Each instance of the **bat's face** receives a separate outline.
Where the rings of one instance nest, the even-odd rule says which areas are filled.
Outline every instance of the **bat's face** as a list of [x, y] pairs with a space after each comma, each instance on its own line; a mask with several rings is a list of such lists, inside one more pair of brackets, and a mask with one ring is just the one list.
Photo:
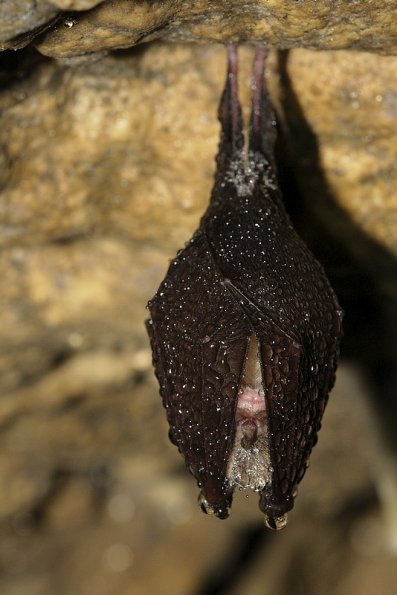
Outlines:
[[223, 132], [218, 158], [217, 176], [210, 204], [198, 230], [186, 247], [171, 264], [164, 280], [148, 306], [151, 317], [147, 325], [153, 351], [153, 360], [169, 422], [171, 439], [178, 447], [201, 489], [200, 505], [220, 518], [227, 518], [235, 487], [250, 488], [260, 493], [259, 505], [270, 528], [279, 529], [286, 525], [286, 513], [292, 508], [297, 486], [304, 475], [312, 448], [316, 440], [328, 394], [333, 385], [341, 330], [341, 311], [323, 270], [292, 228], [275, 182], [268, 128], [257, 114], [269, 117], [269, 101], [265, 92], [256, 96], [260, 106], [254, 104], [248, 165], [241, 152], [240, 117], [233, 80], [233, 56], [231, 52], [227, 83], [220, 109]]

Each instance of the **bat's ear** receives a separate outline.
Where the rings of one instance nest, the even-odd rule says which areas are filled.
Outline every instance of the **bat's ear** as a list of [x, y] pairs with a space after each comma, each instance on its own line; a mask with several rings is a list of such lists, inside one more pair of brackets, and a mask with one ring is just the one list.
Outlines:
[[238, 95], [238, 60], [237, 47], [233, 45], [228, 45], [228, 52], [227, 76], [218, 111], [218, 117], [221, 124], [221, 140], [219, 148], [218, 160], [223, 155], [231, 155], [242, 150], [244, 144], [242, 116]]
[[261, 153], [266, 159], [270, 163], [274, 165], [274, 146], [276, 138], [276, 123], [274, 111], [271, 102], [266, 83], [265, 74], [265, 69], [268, 52], [266, 48], [257, 48], [255, 55], [253, 69], [252, 94], [252, 108], [250, 121], [249, 144], [249, 150], [255, 152]]

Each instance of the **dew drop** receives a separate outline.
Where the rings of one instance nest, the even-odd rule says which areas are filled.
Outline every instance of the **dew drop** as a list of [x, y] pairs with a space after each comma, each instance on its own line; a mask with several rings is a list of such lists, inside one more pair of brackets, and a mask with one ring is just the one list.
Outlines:
[[266, 515], [265, 516], [265, 523], [268, 528], [275, 531], [279, 531], [285, 528], [287, 524], [288, 519], [288, 515], [286, 512], [285, 514], [278, 517], [274, 517]]
[[71, 17], [67, 17], [63, 22], [63, 26], [66, 28], [71, 28], [75, 25], [77, 21], [73, 18]]
[[205, 514], [214, 514], [215, 511], [209, 503], [201, 492], [200, 493], [198, 498], [198, 502], [201, 509]]

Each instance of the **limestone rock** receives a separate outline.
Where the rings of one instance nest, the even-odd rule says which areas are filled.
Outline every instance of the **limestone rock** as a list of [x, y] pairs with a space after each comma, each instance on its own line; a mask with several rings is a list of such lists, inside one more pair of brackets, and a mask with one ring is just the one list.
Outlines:
[[244, 42], [262, 42], [284, 48], [302, 47], [320, 49], [336, 49], [351, 48], [392, 54], [397, 52], [396, 37], [397, 7], [392, 3], [381, 0], [368, 0], [364, 3], [345, 0], [338, 2], [318, 2], [314, 0], [302, 0], [298, 2], [283, 0], [251, 0], [243, 3], [239, 0], [232, 0], [226, 3], [221, 0], [212, 1], [172, 0], [157, 1], [105, 0], [101, 2], [93, 0], [50, 0], [34, 3], [29, 0], [20, 0], [16, 3], [7, 1], [3, 7], [3, 25], [0, 29], [0, 38], [3, 42], [3, 47], [14, 47], [12, 37], [24, 31], [30, 31], [59, 11], [76, 11], [71, 18], [62, 21], [62, 13], [58, 23], [37, 40], [37, 46], [44, 55], [65, 58], [112, 49], [126, 48], [161, 37], [173, 40], [193, 41]]
[[56, 8], [47, 2], [30, 0], [3, 0], [0, 5], [0, 44], [21, 34], [32, 31], [50, 21], [58, 12]]
[[91, 8], [101, 3], [104, 0], [45, 0], [50, 4], [54, 5], [56, 7], [65, 11], [75, 11], [73, 10], [82, 11], [88, 10]]
[[[2, 138], [0, 214], [2, 252], [0, 266], [2, 276], [0, 342], [0, 420], [6, 430], [0, 473], [8, 487], [0, 506], [1, 518], [16, 518], [37, 508], [50, 491], [57, 468], [73, 475], [78, 460], [81, 474], [101, 464], [102, 454], [96, 452], [98, 443], [106, 444], [104, 455], [110, 461], [113, 448], [111, 432], [118, 432], [116, 418], [128, 420], [119, 440], [131, 442], [131, 418], [136, 418], [137, 430], [150, 439], [135, 396], [130, 402], [132, 386], [151, 372], [151, 356], [144, 326], [145, 305], [167, 267], [167, 260], [188, 238], [203, 210], [211, 188], [218, 129], [215, 113], [209, 114], [207, 104], [216, 104], [222, 82], [224, 59], [222, 49], [176, 46], [155, 46], [149, 51], [109, 57], [100, 62], [69, 68], [44, 59], [34, 62], [29, 55], [15, 69], [17, 76], [0, 95]], [[150, 402], [164, 424], [157, 389], [152, 388]], [[135, 412], [126, 416], [125, 405], [116, 404], [121, 392]], [[205, 69], [191, 67], [199, 56], [210, 64]], [[117, 417], [106, 417], [109, 406]]]
[[226, 4], [221, 1], [209, 4], [205, 1], [183, 1], [176, 3], [172, 0], [159, 3], [141, 2], [131, 6], [130, 0], [119, 0], [115, 2], [104, 2], [76, 21], [76, 25], [70, 30], [60, 28], [47, 34], [36, 46], [46, 55], [61, 58], [109, 49], [130, 47], [140, 42], [162, 37], [175, 40], [208, 40], [221, 42], [236, 41], [264, 42], [284, 48], [303, 47], [322, 49], [354, 48], [395, 53], [397, 49], [395, 40], [397, 8], [381, 0], [366, 2], [364, 6], [346, 1], [337, 3], [319, 3], [314, 0], [293, 3], [280, 0], [269, 2], [265, 0], [246, 2], [242, 8], [240, 0], [234, 0]]
[[[397, 221], [396, 217], [397, 151], [395, 140], [397, 136], [397, 58], [358, 52], [322, 52], [314, 54], [306, 50], [295, 50], [275, 63], [276, 74], [281, 77], [278, 88], [280, 113], [287, 129], [287, 143], [292, 154], [293, 167], [303, 193], [308, 211], [312, 211], [325, 228], [332, 231], [361, 264], [378, 277], [382, 270], [392, 280], [395, 270], [393, 261], [381, 263], [359, 237], [359, 233], [397, 257]], [[355, 241], [350, 241], [356, 228]], [[298, 122], [305, 123], [300, 129]]]
[[[10, 180], [2, 195], [1, 214], [3, 233], [0, 241], [4, 246], [19, 243], [68, 241], [94, 233], [110, 232], [141, 242], [175, 246], [184, 242], [196, 223], [206, 203], [211, 188], [218, 131], [216, 105], [223, 80], [224, 54], [221, 48], [204, 49], [160, 45], [147, 52], [113, 57], [74, 69], [43, 61], [36, 66], [33, 73], [1, 97], [3, 136], [2, 156], [7, 168], [3, 175]], [[207, 61], [205, 75], [193, 66], [196, 55]]]
[[56, 23], [62, 16], [62, 11], [87, 10], [100, 3], [101, 0], [39, 0], [35, 1], [31, 0], [3, 0], [0, 5], [0, 48], [5, 49], [9, 48], [18, 49], [23, 47], [29, 43], [35, 37]]

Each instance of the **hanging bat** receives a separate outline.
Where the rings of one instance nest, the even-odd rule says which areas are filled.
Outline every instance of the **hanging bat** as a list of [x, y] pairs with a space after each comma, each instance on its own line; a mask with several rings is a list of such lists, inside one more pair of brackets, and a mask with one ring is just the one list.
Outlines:
[[219, 106], [221, 135], [214, 186], [208, 208], [191, 240], [171, 263], [165, 278], [148, 306], [150, 316], [147, 325], [153, 352], [153, 361], [170, 427], [170, 439], [178, 448], [201, 489], [199, 501], [203, 510], [223, 519], [228, 516], [235, 487], [253, 489], [259, 493], [259, 505], [268, 527], [276, 530], [285, 527], [288, 512], [293, 506], [298, 484], [304, 475], [312, 448], [316, 441], [325, 405], [334, 382], [341, 331], [342, 312], [324, 271], [294, 230], [285, 209], [277, 183], [274, 159], [275, 118], [264, 80], [265, 49], [257, 49], [254, 62], [252, 111], [250, 120], [249, 145], [245, 152], [237, 84], [237, 49], [229, 47], [226, 85]]

